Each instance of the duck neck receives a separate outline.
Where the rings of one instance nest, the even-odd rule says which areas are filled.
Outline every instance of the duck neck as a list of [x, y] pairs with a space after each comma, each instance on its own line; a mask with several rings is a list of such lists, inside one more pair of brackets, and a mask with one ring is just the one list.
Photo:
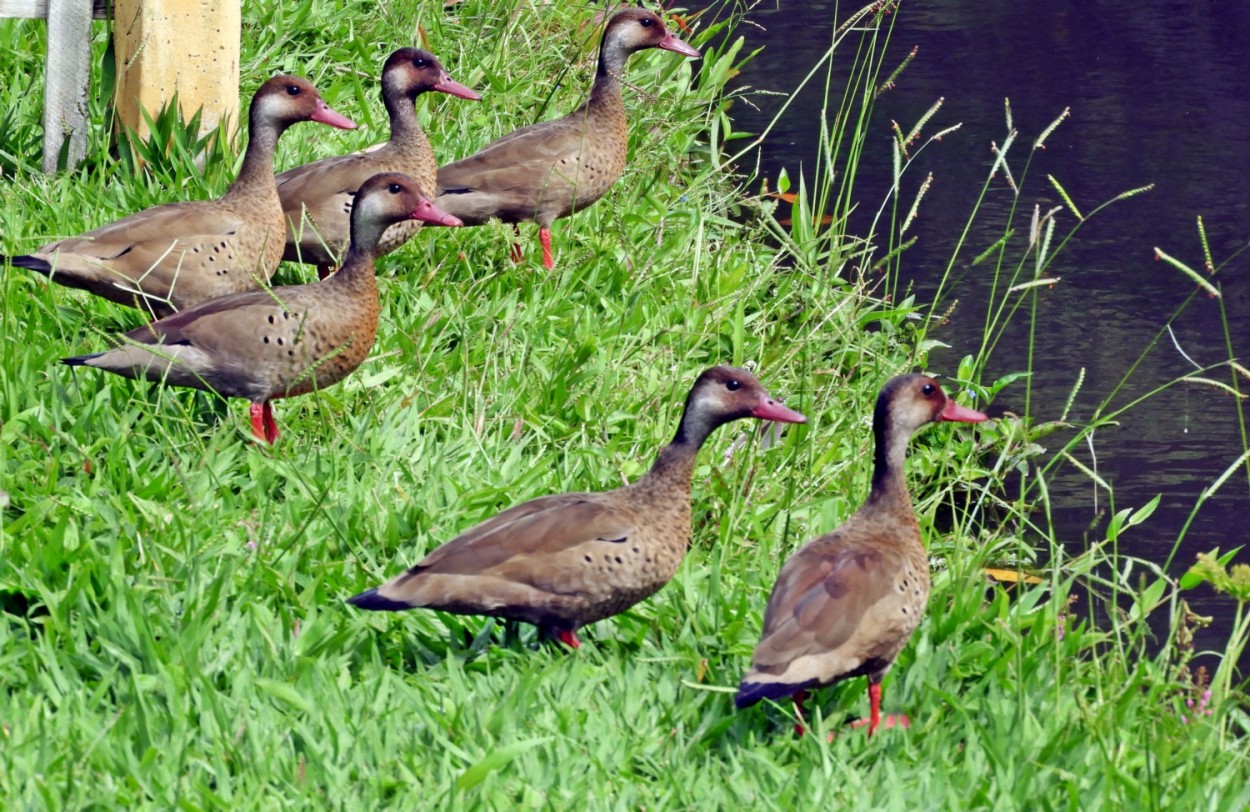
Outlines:
[[376, 295], [377, 283], [375, 272], [375, 256], [371, 253], [356, 252], [349, 248], [342, 265], [333, 275], [321, 284], [332, 284], [336, 287], [367, 293], [372, 292]]
[[377, 248], [385, 226], [380, 226], [374, 222], [357, 222], [358, 218], [352, 218], [350, 243], [342, 265], [338, 271], [328, 280], [338, 285], [354, 288], [371, 288], [376, 290], [375, 263]]
[[693, 470], [699, 447], [695, 444], [674, 442], [662, 449], [649, 472], [638, 484], [646, 483], [650, 487], [659, 487], [679, 493], [689, 493]]
[[401, 147], [407, 147], [428, 143], [427, 139], [420, 125], [415, 106], [419, 93], [407, 94], [403, 92], [383, 89], [383, 102], [389, 117], [391, 132], [389, 144]]
[[662, 482], [666, 486], [688, 493], [697, 455], [710, 433], [721, 424], [707, 420], [697, 413], [688, 399], [674, 439], [662, 450], [644, 480], [651, 483]]
[[620, 84], [630, 53], [619, 48], [611, 46], [605, 41], [600, 50], [596, 75], [588, 103], [590, 107], [623, 107]]
[[276, 200], [278, 196], [274, 175], [274, 159], [277, 142], [289, 124], [261, 119], [253, 109], [249, 114], [248, 141], [239, 175], [224, 194], [223, 199], [241, 196], [270, 195]]
[[911, 500], [906, 484], [904, 464], [910, 433], [895, 426], [879, 406], [874, 419], [874, 468], [868, 504], [880, 508], [900, 508], [911, 514]]

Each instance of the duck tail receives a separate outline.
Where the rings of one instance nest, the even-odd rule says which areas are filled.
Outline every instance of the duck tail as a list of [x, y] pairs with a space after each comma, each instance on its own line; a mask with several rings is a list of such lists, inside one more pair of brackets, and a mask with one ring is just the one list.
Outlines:
[[362, 609], [373, 611], [399, 611], [413, 608], [410, 604], [386, 598], [379, 593], [377, 588], [373, 588], [347, 599], [347, 603]]
[[792, 695], [814, 684], [813, 682], [799, 683], [795, 684], [775, 682], [752, 682], [742, 681], [734, 700], [736, 708], [741, 709], [751, 706], [764, 699], [781, 699]]
[[61, 359], [61, 363], [70, 366], [82, 366], [89, 365], [90, 361], [103, 355], [105, 353], [95, 353], [86, 355], [64, 358]]
[[0, 255], [0, 265], [8, 263], [15, 267], [23, 268], [37, 272], [46, 276], [52, 275], [52, 267], [49, 262], [36, 256], [30, 255], [8, 256]]

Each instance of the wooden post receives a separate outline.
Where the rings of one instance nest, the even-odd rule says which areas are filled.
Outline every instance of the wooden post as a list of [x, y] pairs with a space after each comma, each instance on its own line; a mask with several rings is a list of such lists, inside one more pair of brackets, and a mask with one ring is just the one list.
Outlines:
[[238, 124], [239, 61], [241, 28], [241, 0], [116, 0], [114, 8], [114, 37], [117, 66], [116, 106], [121, 125], [145, 137], [149, 134], [141, 111], [146, 109], [152, 117], [177, 94], [180, 110], [185, 119], [202, 109], [201, 128], [206, 131], [228, 116], [232, 135]]

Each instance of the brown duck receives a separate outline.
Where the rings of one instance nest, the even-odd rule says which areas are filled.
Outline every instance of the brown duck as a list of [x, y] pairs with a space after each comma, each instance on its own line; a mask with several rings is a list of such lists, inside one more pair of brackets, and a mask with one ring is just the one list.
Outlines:
[[628, 57], [636, 51], [656, 47], [697, 58], [700, 52], [670, 34], [659, 16], [641, 8], [629, 8], [611, 17], [603, 34], [595, 80], [588, 100], [570, 115], [560, 119], [533, 124], [501, 137], [476, 154], [438, 169], [436, 204], [469, 225], [480, 225], [494, 218], [509, 223], [538, 222], [544, 267], [553, 268], [550, 227], [553, 221], [590, 206], [607, 192], [623, 173], [627, 158], [628, 130], [620, 83]]
[[249, 140], [240, 173], [224, 195], [217, 200], [170, 203], [147, 209], [87, 233], [45, 245], [34, 254], [12, 257], [12, 265], [41, 272], [60, 284], [85, 290], [118, 303], [145, 308], [161, 317], [207, 300], [253, 288], [270, 277], [281, 260], [286, 225], [273, 177], [274, 149], [279, 137], [293, 123], [310, 120], [349, 130], [356, 124], [327, 106], [311, 83], [301, 77], [279, 76], [266, 81], [254, 95], [249, 111]]
[[[480, 100], [478, 93], [451, 79], [435, 56], [424, 49], [402, 48], [389, 55], [382, 70], [382, 99], [390, 119], [391, 137], [385, 144], [359, 153], [328, 158], [287, 170], [275, 179], [288, 227], [284, 260], [318, 265], [322, 278], [330, 273], [349, 242], [351, 200], [364, 180], [383, 172], [399, 172], [412, 176], [425, 196], [434, 198], [437, 165], [428, 140], [419, 123], [414, 106], [418, 95], [432, 90], [467, 99]], [[394, 251], [416, 233], [421, 221], [407, 220], [388, 227], [379, 245], [378, 256]]]
[[749, 371], [719, 365], [702, 373], [690, 391], [675, 439], [663, 450], [649, 473], [633, 484], [612, 491], [546, 496], [517, 505], [470, 529], [435, 550], [393, 581], [350, 598], [349, 603], [367, 610], [437, 609], [458, 614], [481, 614], [530, 623], [572, 647], [578, 647], [577, 628], [619, 613], [655, 593], [670, 580], [685, 554], [691, 533], [690, 484], [697, 451], [711, 432], [725, 422], [748, 417], [785, 422], [805, 422], [804, 416], [774, 401]]
[[343, 379], [360, 365], [376, 340], [379, 311], [378, 293], [373, 262], [382, 233], [390, 225], [409, 217], [449, 226], [460, 224], [420, 194], [416, 181], [401, 174], [380, 174], [361, 186], [352, 215], [351, 243], [340, 271], [326, 280], [311, 284], [249, 291], [215, 299], [127, 333], [121, 346], [106, 352], [64, 359], [67, 365], [96, 367], [130, 378], [142, 378], [250, 399], [253, 434], [272, 443], [280, 436], [269, 401], [322, 389]]
[[881, 682], [917, 625], [926, 604], [930, 586], [928, 561], [904, 478], [904, 461], [910, 434], [931, 421], [980, 422], [987, 416], [951, 401], [933, 378], [914, 374], [892, 378], [880, 392], [874, 414], [875, 455], [871, 491], [865, 504], [836, 531], [809, 541], [785, 563], [776, 581], [765, 613], [763, 634], [734, 702], [742, 709], [762, 700], [793, 696], [797, 705], [803, 703], [806, 689], [826, 686], [861, 675], [867, 676], [870, 701], [869, 735], [880, 725]]

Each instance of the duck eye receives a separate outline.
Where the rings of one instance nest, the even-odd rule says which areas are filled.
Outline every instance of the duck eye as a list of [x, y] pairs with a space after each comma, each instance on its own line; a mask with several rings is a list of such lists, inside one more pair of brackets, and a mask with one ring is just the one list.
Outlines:
[[301, 88], [296, 85], [288, 85], [286, 89], [288, 95], [293, 96], [298, 96], [301, 92]]
[[389, 192], [393, 194], [397, 194], [403, 191], [403, 189], [401, 185], [397, 183], [391, 183], [388, 188]]
[[926, 396], [931, 396], [935, 393], [936, 389], [935, 385], [931, 384], [925, 384], [922, 388], [922, 393]]
[[644, 18], [639, 21], [641, 25], [645, 28], [650, 28], [654, 23], [653, 19], [648, 18]]
[[417, 58], [413, 60], [413, 66], [420, 68], [427, 66], [427, 61], [422, 58]]
[[741, 387], [741, 383], [736, 379], [732, 379], [726, 383], [726, 387], [731, 391], [738, 391]]

